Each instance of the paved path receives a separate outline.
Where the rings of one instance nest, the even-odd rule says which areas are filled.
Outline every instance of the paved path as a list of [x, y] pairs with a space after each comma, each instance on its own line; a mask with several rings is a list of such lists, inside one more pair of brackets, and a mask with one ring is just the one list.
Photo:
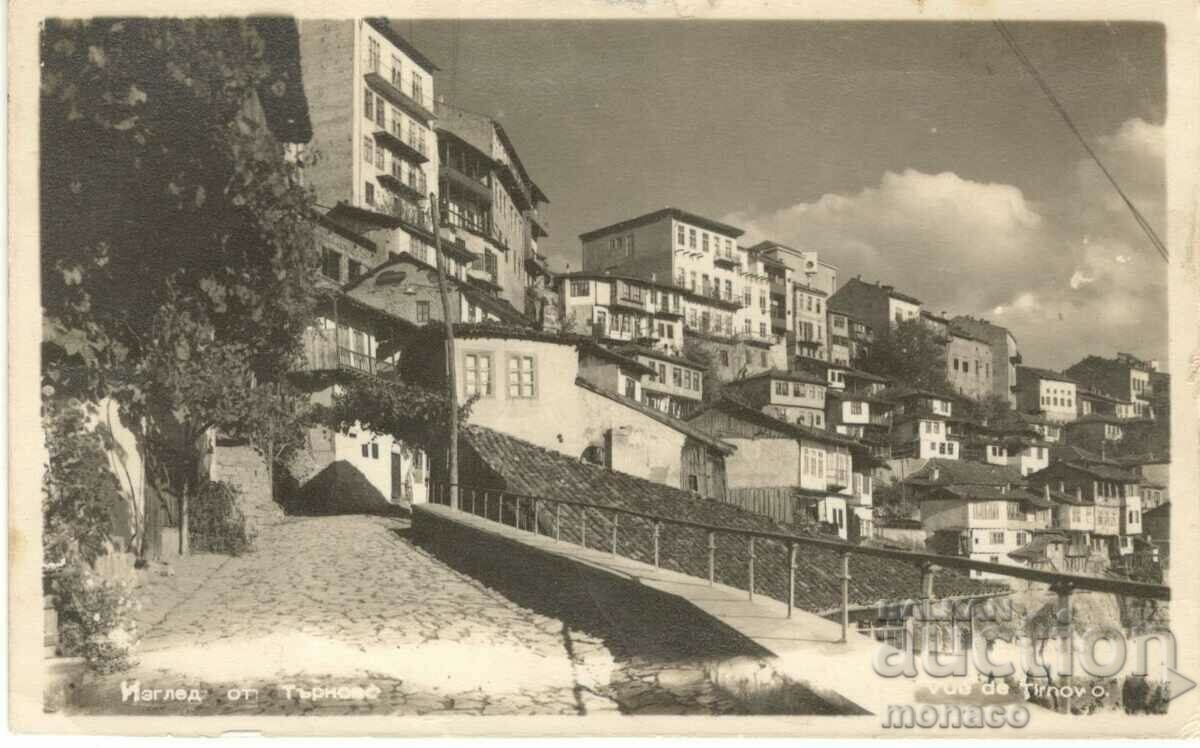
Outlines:
[[[296, 518], [263, 530], [255, 552], [226, 562], [196, 593], [177, 606], [141, 640], [135, 670], [89, 683], [84, 708], [131, 713], [425, 713], [450, 710], [487, 714], [529, 713], [578, 714], [617, 710], [615, 702], [602, 694], [614, 665], [601, 641], [574, 636], [561, 622], [524, 609], [437, 561], [406, 540], [407, 521], [365, 516]], [[202, 703], [121, 701], [120, 682], [138, 681], [142, 689], [200, 688], [207, 692]], [[380, 689], [377, 698], [305, 698], [313, 687]], [[257, 699], [228, 699], [232, 688], [257, 688]]]

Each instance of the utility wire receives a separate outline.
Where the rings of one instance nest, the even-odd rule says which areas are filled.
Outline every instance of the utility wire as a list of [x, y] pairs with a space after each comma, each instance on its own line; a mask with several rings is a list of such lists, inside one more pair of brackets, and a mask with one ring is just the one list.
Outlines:
[[995, 20], [994, 26], [1016, 57], [1030, 73], [1048, 99], [1087, 153], [1100, 169], [1127, 206], [1135, 220], [1146, 235], [1149, 241], [1165, 261], [1169, 262], [1169, 255], [1167, 249], [1150, 224], [1127, 195], [1112, 174], [1087, 142], [1058, 98], [1050, 88], [1037, 69], [1021, 49], [1009, 30], [1001, 20]]

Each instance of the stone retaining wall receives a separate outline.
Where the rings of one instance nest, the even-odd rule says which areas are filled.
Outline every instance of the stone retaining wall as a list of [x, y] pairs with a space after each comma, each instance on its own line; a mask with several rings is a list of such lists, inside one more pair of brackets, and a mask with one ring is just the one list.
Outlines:
[[245, 517], [248, 527], [258, 531], [265, 526], [277, 523], [284, 518], [283, 509], [273, 500], [270, 475], [264, 458], [249, 446], [218, 446], [214, 447], [211, 457], [210, 479], [227, 482], [240, 490], [239, 506]]

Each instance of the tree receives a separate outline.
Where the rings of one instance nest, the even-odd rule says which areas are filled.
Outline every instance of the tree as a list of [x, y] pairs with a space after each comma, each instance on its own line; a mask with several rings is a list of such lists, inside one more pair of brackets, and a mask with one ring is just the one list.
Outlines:
[[302, 332], [311, 320], [318, 260], [312, 236], [313, 195], [299, 184], [297, 166], [267, 126], [264, 109], [278, 110], [276, 99], [295, 94], [299, 81], [286, 79], [254, 21], [234, 19], [99, 19], [48, 22], [42, 37], [41, 156], [41, 263], [44, 313], [43, 376], [50, 390], [94, 400], [115, 395], [130, 423], [145, 423], [149, 462], [160, 465], [185, 502], [195, 486], [198, 438], [212, 427], [239, 431], [256, 422], [264, 399], [246, 396], [259, 383], [280, 382], [300, 349]]
[[302, 449], [305, 443], [306, 428], [313, 422], [313, 408], [309, 396], [284, 381], [255, 386], [248, 395], [252, 401], [249, 410], [255, 414], [254, 420], [238, 426], [239, 435], [244, 436], [263, 459], [266, 465], [273, 499], [278, 500], [276, 493], [276, 467], [285, 464], [289, 457]]
[[861, 367], [868, 372], [891, 378], [902, 386], [948, 393], [952, 393], [946, 374], [946, 354], [945, 345], [935, 331], [918, 320], [906, 320], [892, 327], [888, 334], [877, 341], [861, 361]]
[[683, 350], [683, 357], [694, 364], [702, 370], [702, 399], [706, 404], [715, 400], [719, 397], [722, 384], [714, 363], [713, 353], [698, 342], [691, 338], [685, 338]]
[[991, 394], [979, 400], [966, 399], [964, 416], [973, 421], [993, 426], [1005, 422], [1008, 418], [1012, 411], [1012, 405], [1008, 399], [994, 394]]
[[[442, 435], [447, 433], [450, 420], [450, 403], [445, 392], [431, 389], [405, 381], [362, 375], [351, 375], [351, 379], [342, 385], [334, 396], [332, 406], [316, 408], [314, 418], [331, 428], [342, 432], [360, 428], [379, 434], [388, 434], [398, 440], [417, 445], [430, 450], [447, 446]], [[458, 408], [459, 421], [466, 424], [474, 398]]]

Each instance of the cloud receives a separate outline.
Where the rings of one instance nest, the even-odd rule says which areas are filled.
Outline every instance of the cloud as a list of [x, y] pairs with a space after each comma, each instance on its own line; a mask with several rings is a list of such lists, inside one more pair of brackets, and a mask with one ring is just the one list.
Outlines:
[[[1011, 329], [1020, 342], [1027, 361], [1052, 368], [1069, 365], [1088, 353], [1108, 354], [1121, 349], [1161, 359], [1165, 351], [1166, 269], [1100, 170], [1089, 159], [1078, 163], [1068, 189], [1042, 201], [1032, 200], [1019, 186], [970, 180], [952, 172], [929, 174], [913, 170], [884, 173], [879, 183], [852, 194], [830, 194], [770, 212], [739, 212], [723, 219], [746, 230], [745, 243], [769, 239], [802, 249], [815, 250], [839, 268], [840, 282], [856, 275], [890, 284], [922, 299], [932, 311], [993, 316]], [[1133, 118], [1112, 133], [1096, 139], [1093, 146], [1147, 218], [1160, 227], [1164, 209], [1163, 127]]]

